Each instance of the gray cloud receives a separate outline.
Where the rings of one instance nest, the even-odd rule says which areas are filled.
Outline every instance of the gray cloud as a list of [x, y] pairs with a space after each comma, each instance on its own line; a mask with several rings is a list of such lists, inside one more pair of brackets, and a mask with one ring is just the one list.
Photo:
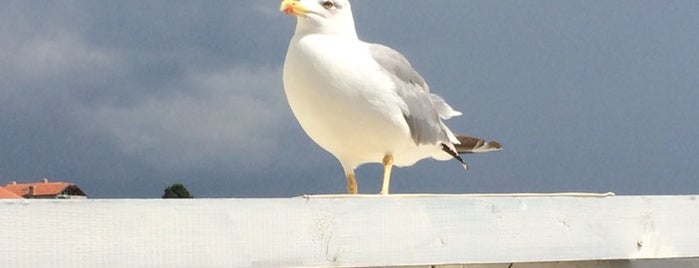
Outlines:
[[[46, 176], [99, 184], [140, 183], [144, 181], [183, 180], [196, 176], [202, 168], [233, 170], [247, 168], [259, 168], [265, 155], [278, 150], [281, 131], [292, 126], [281, 88], [279, 63], [269, 65], [263, 57], [255, 58], [254, 54], [283, 57], [284, 42], [269, 42], [280, 48], [277, 53], [253, 53], [239, 46], [251, 42], [263, 43], [264, 36], [238, 41], [240, 37], [250, 37], [257, 30], [236, 25], [247, 21], [226, 19], [243, 11], [189, 3], [160, 3], [124, 2], [100, 5], [89, 1], [65, 1], [60, 3], [13, 3], [14, 10], [4, 9], [3, 24], [17, 26], [3, 28], [3, 63], [0, 68], [4, 75], [2, 93], [3, 115], [0, 120], [3, 126], [3, 167], [0, 176], [19, 180]], [[248, 14], [265, 14], [259, 3], [239, 5]], [[100, 193], [104, 195], [145, 195], [137, 189], [121, 189], [130, 193]]]
[[135, 105], [119, 107], [104, 106], [97, 109], [84, 111], [85, 120], [81, 120], [89, 126], [94, 126], [106, 135], [111, 136], [126, 155], [139, 158], [159, 168], [173, 170], [184, 170], [209, 162], [231, 161], [227, 159], [245, 160], [251, 163], [261, 163], [268, 153], [279, 150], [278, 137], [279, 126], [287, 116], [288, 111], [282, 94], [280, 94], [279, 69], [248, 70], [244, 68], [226, 70], [220, 73], [186, 74], [183, 82], [188, 90], [184, 93], [177, 92], [160, 97], [150, 98]]

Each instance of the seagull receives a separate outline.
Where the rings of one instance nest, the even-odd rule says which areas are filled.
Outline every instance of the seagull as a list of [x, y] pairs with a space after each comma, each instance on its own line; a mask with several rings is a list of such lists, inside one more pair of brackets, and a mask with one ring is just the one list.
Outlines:
[[283, 68], [283, 86], [290, 108], [304, 131], [314, 142], [337, 158], [343, 168], [347, 181], [347, 191], [351, 194], [359, 193], [354, 169], [365, 163], [381, 163], [384, 167], [382, 188], [379, 194], [388, 195], [392, 166], [410, 166], [425, 158], [441, 160], [455, 159], [468, 168], [459, 154], [499, 151], [501, 147], [500, 143], [493, 141], [487, 142], [480, 138], [454, 134], [442, 121], [462, 114], [454, 109], [441, 97], [432, 93], [423, 77], [415, 71], [404, 56], [388, 46], [361, 41], [357, 35], [349, 0], [282, 0], [279, 11], [297, 18], [295, 33], [290, 41]]

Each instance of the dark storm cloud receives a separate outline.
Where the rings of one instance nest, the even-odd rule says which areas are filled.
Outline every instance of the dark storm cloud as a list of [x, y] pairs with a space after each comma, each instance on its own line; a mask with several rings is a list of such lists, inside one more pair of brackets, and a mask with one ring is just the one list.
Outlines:
[[[216, 176], [235, 181], [235, 173], [251, 175], [267, 172], [260, 166], [266, 158], [289, 157], [279, 148], [281, 131], [293, 127], [281, 92], [279, 61], [283, 57], [287, 34], [274, 41], [257, 33], [266, 27], [252, 20], [275, 20], [256, 3], [236, 3], [140, 2], [96, 3], [89, 1], [66, 1], [55, 3], [13, 3], [12, 9], [4, 9], [3, 25], [13, 25], [3, 29], [4, 51], [2, 102], [2, 178], [19, 180], [44, 176], [77, 181], [99, 195], [145, 195], [139, 184], [164, 183], [169, 180], [190, 180], [194, 177]], [[90, 186], [107, 184], [121, 192]], [[132, 185], [132, 187], [117, 187], [113, 185]]]

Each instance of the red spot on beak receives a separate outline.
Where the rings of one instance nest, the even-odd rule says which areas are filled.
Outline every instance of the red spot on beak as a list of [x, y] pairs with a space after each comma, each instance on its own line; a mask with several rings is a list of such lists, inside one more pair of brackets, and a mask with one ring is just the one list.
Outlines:
[[292, 14], [293, 12], [293, 7], [290, 5], [289, 5], [285, 7], [283, 11], [284, 13], [288, 15], [288, 14]]

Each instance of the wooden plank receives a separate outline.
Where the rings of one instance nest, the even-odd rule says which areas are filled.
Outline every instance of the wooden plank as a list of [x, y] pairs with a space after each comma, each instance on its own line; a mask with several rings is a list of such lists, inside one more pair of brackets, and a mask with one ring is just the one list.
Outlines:
[[93, 200], [0, 200], [0, 259], [10, 267], [128, 266], [215, 267], [356, 267], [515, 263], [649, 259], [694, 258], [699, 256], [699, 233], [695, 224], [699, 221], [699, 203], [696, 196], [543, 196], [539, 195], [469, 196], [404, 196], [341, 197], [333, 196], [284, 199]]
[[403, 268], [661, 268], [695, 268], [699, 267], [699, 258], [680, 258], [678, 259], [651, 259], [629, 260], [600, 260], [578, 261], [554, 262], [520, 263], [505, 263], [489, 264], [455, 265], [420, 266], [411, 266]]

